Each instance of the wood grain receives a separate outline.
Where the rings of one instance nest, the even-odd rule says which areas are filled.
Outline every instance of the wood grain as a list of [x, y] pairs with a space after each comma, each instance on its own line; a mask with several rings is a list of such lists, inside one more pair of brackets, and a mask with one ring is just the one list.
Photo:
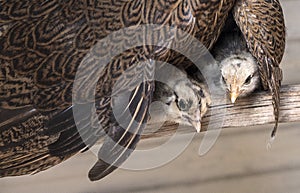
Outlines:
[[[260, 91], [247, 98], [238, 99], [234, 105], [227, 99], [224, 103], [224, 98], [217, 98], [211, 107], [209, 111], [202, 121], [202, 131], [206, 131], [209, 124], [209, 129], [216, 129], [232, 127], [242, 127], [260, 125], [270, 124], [274, 123], [274, 119], [272, 103], [272, 99], [268, 91]], [[280, 113], [279, 122], [282, 123], [300, 121], [300, 85], [286, 85], [281, 87], [281, 96]], [[149, 138], [170, 135], [177, 131], [178, 125], [174, 123], [167, 122], [159, 129], [157, 129], [157, 123], [152, 123], [148, 125], [145, 132], [148, 133], [142, 138]], [[185, 127], [179, 131], [185, 133], [190, 132], [194, 132], [194, 130], [188, 127]], [[270, 132], [272, 127], [270, 126]]]

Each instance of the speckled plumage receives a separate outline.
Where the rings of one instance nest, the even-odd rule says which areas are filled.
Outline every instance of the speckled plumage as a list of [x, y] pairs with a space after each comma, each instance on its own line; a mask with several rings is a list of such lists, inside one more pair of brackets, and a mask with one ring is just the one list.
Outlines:
[[238, 0], [234, 9], [234, 17], [246, 40], [249, 50], [258, 62], [259, 66], [260, 77], [264, 88], [269, 89], [272, 95], [273, 101], [275, 121], [275, 125], [271, 135], [274, 138], [278, 125], [280, 96], [280, 88], [282, 77], [282, 71], [279, 66], [284, 54], [285, 46], [285, 23], [282, 9], [279, 0], [254, 0], [256, 1]]

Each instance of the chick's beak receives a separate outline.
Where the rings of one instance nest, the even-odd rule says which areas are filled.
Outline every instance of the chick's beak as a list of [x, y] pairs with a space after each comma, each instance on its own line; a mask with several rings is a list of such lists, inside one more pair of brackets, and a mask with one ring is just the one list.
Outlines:
[[197, 109], [193, 114], [191, 117], [191, 119], [189, 121], [191, 125], [195, 128], [198, 133], [201, 131], [201, 114], [199, 109]]
[[235, 102], [238, 97], [240, 93], [239, 88], [234, 85], [232, 85], [230, 93], [230, 98], [232, 103], [236, 103]]

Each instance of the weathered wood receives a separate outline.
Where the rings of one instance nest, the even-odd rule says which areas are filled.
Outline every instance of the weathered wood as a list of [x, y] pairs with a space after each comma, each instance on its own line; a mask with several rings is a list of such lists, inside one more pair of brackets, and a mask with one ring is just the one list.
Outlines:
[[[231, 104], [228, 99], [224, 104], [224, 99], [217, 99], [212, 106], [210, 111], [213, 111], [213, 113], [208, 113], [203, 119], [202, 123], [203, 131], [210, 125], [209, 129], [215, 129], [233, 127], [241, 127], [259, 125], [269, 124], [274, 123], [273, 108], [272, 103], [272, 99], [268, 91], [262, 91], [256, 93], [249, 97], [245, 98], [238, 99], [235, 104]], [[300, 121], [300, 85], [286, 85], [281, 87], [281, 97], [280, 114], [279, 123], [289, 122], [293, 122]], [[146, 129], [147, 135], [143, 138], [150, 138], [154, 137], [170, 135], [175, 132], [178, 127], [177, 124], [171, 123], [165, 123], [161, 128], [157, 130], [157, 125], [153, 123], [148, 125]], [[179, 132], [194, 132], [196, 131], [188, 127], [184, 127], [186, 128]], [[272, 127], [270, 125], [270, 130]], [[280, 130], [280, 123], [279, 127]]]

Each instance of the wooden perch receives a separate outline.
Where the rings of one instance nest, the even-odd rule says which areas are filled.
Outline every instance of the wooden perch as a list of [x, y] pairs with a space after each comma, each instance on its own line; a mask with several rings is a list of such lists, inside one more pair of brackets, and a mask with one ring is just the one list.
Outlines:
[[[210, 125], [209, 129], [219, 129], [221, 124], [222, 126], [221, 128], [250, 126], [259, 125], [269, 124], [274, 123], [272, 100], [270, 93], [267, 91], [263, 91], [256, 93], [249, 97], [245, 98], [238, 99], [234, 105], [228, 100], [224, 103], [222, 99], [217, 99], [210, 109], [210, 112], [203, 118], [202, 123], [202, 131], [205, 131], [208, 125]], [[279, 123], [291, 122], [300, 121], [300, 85], [286, 85], [281, 87], [281, 97], [280, 114]], [[171, 135], [175, 132], [179, 125], [172, 123], [165, 123], [164, 126], [157, 130], [157, 124], [149, 124], [144, 132], [149, 133], [142, 137], [147, 138], [162, 136]], [[190, 132], [195, 132], [195, 130], [188, 127], [184, 127], [186, 128], [180, 131], [185, 133]], [[280, 123], [278, 128], [280, 129]]]

